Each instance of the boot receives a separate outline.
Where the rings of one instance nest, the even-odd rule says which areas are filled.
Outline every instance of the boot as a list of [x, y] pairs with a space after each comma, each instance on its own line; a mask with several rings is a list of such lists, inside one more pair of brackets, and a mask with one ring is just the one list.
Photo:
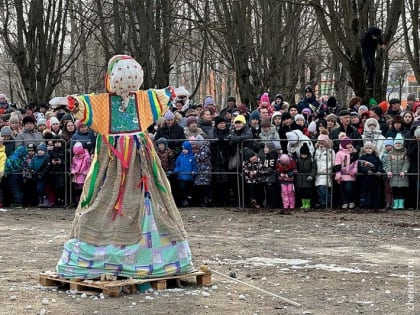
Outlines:
[[311, 199], [306, 199], [306, 209], [310, 209], [311, 207]]
[[393, 201], [393, 205], [392, 209], [394, 209], [394, 210], [399, 208], [399, 199], [394, 199]]
[[398, 209], [405, 209], [404, 204], [405, 200], [403, 199], [399, 199], [399, 202]]

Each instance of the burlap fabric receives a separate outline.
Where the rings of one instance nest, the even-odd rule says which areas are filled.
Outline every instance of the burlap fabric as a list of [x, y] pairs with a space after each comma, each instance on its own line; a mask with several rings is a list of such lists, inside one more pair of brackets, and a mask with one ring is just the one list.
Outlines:
[[[114, 216], [114, 207], [120, 192], [120, 185], [123, 174], [121, 162], [103, 142], [97, 149], [97, 158], [100, 163], [97, 176], [93, 176], [92, 171], [87, 177], [81, 198], [82, 201], [85, 197], [92, 181], [94, 181], [94, 192], [89, 205], [84, 208], [79, 203], [72, 226], [71, 237], [98, 246], [110, 244], [119, 245], [135, 244], [141, 239], [141, 223], [145, 209], [145, 185], [138, 186], [141, 176], [147, 176], [148, 186], [153, 212], [157, 228], [161, 234], [166, 232], [172, 241], [185, 240], [187, 236], [178, 210], [172, 197], [170, 185], [151, 144], [147, 139], [148, 145], [138, 137], [141, 144], [137, 151], [135, 140], [131, 154], [129, 168], [127, 175], [122, 205], [122, 215]], [[153, 175], [152, 169], [153, 163], [157, 163], [158, 173], [156, 179]], [[156, 181], [165, 188], [166, 192], [158, 188]], [[125, 136], [129, 138], [138, 136]]]

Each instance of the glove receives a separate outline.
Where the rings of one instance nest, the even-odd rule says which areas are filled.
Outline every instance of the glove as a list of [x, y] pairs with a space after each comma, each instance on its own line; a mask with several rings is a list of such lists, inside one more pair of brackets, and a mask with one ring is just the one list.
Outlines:
[[311, 182], [313, 181], [313, 177], [311, 176], [307, 176], [306, 181]]
[[369, 175], [369, 176], [373, 174], [372, 170], [368, 170], [367, 174]]

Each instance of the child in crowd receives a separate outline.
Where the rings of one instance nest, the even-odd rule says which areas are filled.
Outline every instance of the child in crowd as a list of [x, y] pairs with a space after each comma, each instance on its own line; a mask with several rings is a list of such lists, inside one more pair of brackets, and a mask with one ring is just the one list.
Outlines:
[[409, 168], [410, 162], [408, 157], [406, 148], [404, 146], [404, 140], [401, 134], [398, 132], [394, 140], [394, 146], [392, 150], [388, 153], [388, 158], [385, 160], [384, 165], [385, 170], [390, 181], [390, 185], [392, 189], [393, 193], [393, 209], [404, 209], [404, 204], [406, 196], [406, 191], [409, 184], [407, 173]]
[[19, 145], [16, 149], [11, 155], [7, 156], [6, 162], [5, 173], [7, 177], [8, 184], [13, 198], [13, 202], [10, 206], [17, 208], [23, 208], [23, 183], [22, 172], [25, 158], [27, 153], [27, 149], [25, 145]]
[[36, 179], [33, 173], [32, 161], [36, 154], [36, 147], [33, 143], [27, 144], [27, 153], [25, 157], [22, 172], [23, 180], [23, 184], [24, 204], [29, 206], [33, 206], [37, 205], [39, 201], [36, 192]]
[[85, 180], [91, 164], [91, 158], [88, 150], [84, 149], [82, 144], [80, 142], [76, 142], [73, 147], [73, 156], [71, 164], [72, 183], [73, 193], [73, 202], [76, 206], [79, 202]]
[[278, 173], [278, 181], [280, 185], [281, 191], [281, 195], [283, 206], [283, 208], [280, 214], [291, 214], [290, 209], [294, 209], [295, 207], [294, 179], [296, 171], [296, 164], [294, 160], [287, 154], [281, 154], [278, 159], [276, 165], [276, 169]]
[[191, 195], [194, 179], [194, 175], [197, 171], [197, 165], [196, 161], [192, 152], [192, 144], [188, 141], [184, 141], [182, 145], [182, 150], [180, 154], [177, 158], [175, 162], [174, 174], [177, 174], [177, 196], [176, 200], [179, 206], [185, 207], [189, 206], [192, 198]]
[[315, 179], [315, 186], [317, 191], [318, 197], [318, 201], [314, 208], [319, 208], [323, 209], [329, 207], [327, 206], [332, 206], [330, 198], [332, 182], [333, 167], [335, 162], [335, 152], [332, 148], [332, 142], [328, 135], [328, 131], [325, 129], [320, 131], [320, 133], [317, 139], [316, 148], [314, 155], [314, 159], [317, 165], [316, 168], [317, 171]]
[[[3, 143], [3, 139], [0, 135], [0, 185], [4, 176], [6, 160], [7, 158], [5, 150], [5, 147]], [[4, 198], [3, 195], [3, 189], [1, 185], [0, 186], [0, 209], [4, 208], [3, 207]]]
[[277, 188], [276, 181], [277, 183], [276, 164], [278, 156], [276, 151], [275, 144], [271, 141], [265, 142], [264, 148], [260, 151], [258, 155], [262, 165], [261, 170], [261, 179], [262, 187], [264, 191], [265, 195], [265, 202], [266, 208], [278, 208], [278, 197], [276, 193]]
[[256, 153], [251, 149], [245, 146], [243, 154], [242, 170], [244, 176], [245, 188], [247, 191], [246, 196], [249, 196], [249, 203], [252, 208], [260, 208], [262, 196], [261, 189], [261, 177], [262, 163], [260, 159]]
[[36, 191], [39, 199], [39, 203], [37, 207], [45, 208], [50, 206], [46, 193], [45, 187], [46, 185], [47, 176], [49, 173], [49, 168], [50, 166], [49, 161], [49, 156], [47, 152], [47, 146], [43, 143], [37, 146], [37, 153], [32, 160], [31, 167], [32, 167], [34, 176], [36, 180]]
[[168, 147], [168, 143], [166, 139], [167, 138], [162, 137], [156, 140], [156, 151], [161, 163], [161, 165], [168, 177], [171, 175], [174, 168], [175, 163], [175, 159], [174, 152]]
[[55, 207], [65, 207], [65, 187], [66, 165], [66, 152], [65, 147], [64, 140], [58, 136], [54, 136], [52, 141], [53, 141], [53, 149], [47, 152], [50, 158], [50, 164], [49, 175], [48, 182], [52, 190], [55, 197]]
[[335, 159], [335, 165], [334, 167], [336, 171], [335, 179], [340, 187], [341, 201], [343, 209], [351, 209], [355, 208], [355, 199], [354, 195], [355, 183], [357, 172], [357, 163], [358, 157], [357, 152], [353, 147], [351, 139], [346, 136], [342, 136], [340, 140], [340, 146], [339, 150], [336, 154]]
[[[384, 181], [384, 187], [385, 203], [385, 207], [386, 209], [390, 209], [393, 205], [393, 196], [392, 189], [390, 185], [390, 180], [387, 176]], [[385, 139], [384, 144], [384, 150], [380, 158], [383, 166], [384, 169], [385, 167], [386, 161], [388, 160], [388, 156], [393, 149], [394, 143], [393, 138], [389, 137]]]
[[313, 161], [308, 147], [305, 142], [300, 149], [300, 156], [298, 157], [296, 162], [297, 166], [297, 172], [295, 181], [296, 187], [296, 191], [297, 195], [301, 200], [302, 209], [311, 209], [311, 198], [314, 185], [314, 181], [316, 173], [316, 162]]
[[212, 169], [210, 149], [208, 143], [201, 135], [197, 135], [193, 141], [194, 146], [197, 148], [194, 154], [195, 159], [197, 164], [197, 174], [194, 180], [194, 196], [201, 206], [206, 207], [211, 204], [211, 173]]
[[361, 150], [361, 154], [359, 158], [358, 165], [358, 181], [360, 189], [359, 192], [359, 207], [363, 209], [366, 208], [378, 209], [380, 206], [380, 179], [382, 175], [383, 170], [381, 161], [376, 151], [376, 147], [373, 143], [367, 142]]

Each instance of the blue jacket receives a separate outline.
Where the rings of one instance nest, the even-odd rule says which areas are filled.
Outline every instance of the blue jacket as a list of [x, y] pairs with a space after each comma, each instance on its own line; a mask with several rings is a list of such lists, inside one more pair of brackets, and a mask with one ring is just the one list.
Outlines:
[[188, 153], [181, 152], [177, 158], [175, 163], [175, 167], [173, 172], [177, 174], [178, 180], [190, 181], [194, 180], [193, 172], [197, 172], [197, 164], [193, 153], [192, 152], [192, 144], [188, 141], [184, 141], [181, 148], [188, 150]]

